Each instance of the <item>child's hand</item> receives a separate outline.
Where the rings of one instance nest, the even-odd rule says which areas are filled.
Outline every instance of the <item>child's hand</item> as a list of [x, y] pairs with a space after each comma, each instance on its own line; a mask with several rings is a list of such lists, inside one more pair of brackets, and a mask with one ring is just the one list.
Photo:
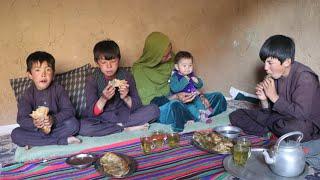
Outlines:
[[267, 99], [267, 98], [264, 92], [263, 85], [263, 81], [259, 83], [258, 83], [255, 89], [256, 90], [256, 94], [259, 100], [260, 99], [262, 101], [268, 100]]
[[129, 83], [128, 85], [127, 81], [123, 81], [123, 83], [119, 88], [120, 97], [121, 99], [125, 99], [128, 95], [129, 91]]
[[43, 122], [44, 126], [51, 127], [53, 124], [53, 120], [52, 116], [48, 115], [50, 116], [47, 115], [44, 119]]
[[40, 129], [44, 127], [43, 119], [39, 118], [33, 118], [33, 123], [35, 126], [35, 127]]
[[182, 101], [184, 103], [192, 102], [196, 96], [194, 93], [189, 93], [181, 92], [177, 94], [178, 100]]
[[198, 84], [199, 83], [198, 78], [197, 78], [193, 76], [192, 78], [191, 76], [192, 81], [193, 81]]
[[274, 79], [270, 77], [266, 78], [262, 83], [262, 84], [266, 97], [268, 97], [273, 103], [277, 101], [279, 97], [277, 93], [274, 81]]
[[110, 100], [115, 94], [115, 87], [114, 87], [110, 84], [108, 84], [105, 89], [104, 89], [102, 93], [104, 98], [107, 100]]

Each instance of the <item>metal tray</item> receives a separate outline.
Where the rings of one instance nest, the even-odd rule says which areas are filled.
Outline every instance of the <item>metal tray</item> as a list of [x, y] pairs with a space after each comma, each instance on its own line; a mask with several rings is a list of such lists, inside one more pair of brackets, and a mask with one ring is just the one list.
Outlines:
[[81, 169], [86, 168], [92, 165], [97, 159], [98, 158], [94, 155], [92, 154], [82, 153], [70, 157], [66, 159], [66, 163], [76, 168]]
[[131, 157], [124, 154], [118, 153], [114, 153], [116, 154], [122, 158], [126, 161], [127, 161], [129, 165], [129, 169], [130, 168], [128, 173], [120, 177], [116, 177], [110, 174], [109, 174], [103, 170], [103, 168], [100, 164], [100, 158], [96, 161], [95, 166], [96, 169], [99, 173], [108, 177], [117, 178], [123, 178], [127, 177], [131, 175], [136, 171], [137, 167], [137, 163], [134, 159], [134, 158]]
[[200, 150], [210, 153], [217, 154], [230, 154], [232, 153], [228, 151], [226, 152], [221, 152], [208, 149], [207, 149], [203, 147], [196, 141], [195, 141], [192, 137], [191, 142], [192, 145]]
[[287, 178], [289, 177], [284, 177], [274, 174], [265, 162], [264, 159], [263, 154], [260, 152], [252, 152], [251, 156], [244, 167], [241, 167], [237, 166], [233, 163], [232, 156], [230, 155], [224, 158], [223, 163], [225, 170], [234, 176], [245, 180], [272, 180], [301, 180], [305, 179], [305, 176], [308, 175], [309, 169], [309, 168], [306, 164], [304, 172], [300, 175], [295, 177]]

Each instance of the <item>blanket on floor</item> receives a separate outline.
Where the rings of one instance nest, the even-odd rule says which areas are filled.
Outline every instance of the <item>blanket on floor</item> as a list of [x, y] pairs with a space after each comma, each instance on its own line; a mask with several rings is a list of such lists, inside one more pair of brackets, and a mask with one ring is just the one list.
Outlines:
[[[196, 179], [200, 178], [209, 179], [223, 179], [231, 176], [223, 169], [223, 160], [227, 155], [212, 154], [200, 150], [190, 144], [193, 132], [181, 134], [181, 139], [179, 147], [171, 149], [167, 146], [165, 146], [148, 155], [143, 155], [139, 138], [126, 141], [83, 150], [80, 152], [89, 153], [93, 153], [100, 157], [106, 152], [110, 151], [124, 154], [133, 157], [136, 162], [136, 172], [129, 176], [128, 179], [186, 179], [191, 178]], [[16, 163], [2, 168], [0, 174], [0, 179], [83, 179], [93, 179], [108, 178], [97, 172], [94, 166], [84, 169], [75, 169], [64, 162], [68, 156], [63, 156], [50, 159], [46, 161], [36, 160], [24, 163]], [[254, 146], [268, 145], [269, 141], [260, 137], [245, 135], [250, 139]]]
[[[66, 146], [58, 145], [43, 146], [33, 147], [29, 150], [25, 150], [22, 146], [17, 148], [15, 154], [15, 161], [21, 162], [38, 159], [46, 159], [58, 156], [66, 155], [76, 153], [82, 150], [90, 148], [114, 143], [128, 140], [140, 137], [144, 135], [149, 134], [156, 130], [161, 130], [165, 132], [171, 132], [171, 126], [158, 123], [152, 123], [148, 131], [123, 132], [101, 137], [78, 137], [83, 140], [81, 144], [71, 144]], [[229, 119], [228, 114], [234, 110], [230, 108], [228, 110], [218, 115], [213, 117], [213, 122], [209, 124], [198, 122], [192, 124], [186, 125], [183, 133], [190, 132], [198, 130], [206, 129], [221, 125], [225, 125], [229, 124]]]

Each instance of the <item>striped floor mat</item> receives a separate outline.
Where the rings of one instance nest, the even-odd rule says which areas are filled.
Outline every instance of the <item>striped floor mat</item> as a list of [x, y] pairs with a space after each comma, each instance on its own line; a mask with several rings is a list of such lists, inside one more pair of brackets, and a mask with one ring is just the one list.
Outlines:
[[[89, 153], [93, 153], [100, 157], [106, 152], [109, 151], [121, 153], [133, 157], [137, 164], [137, 170], [126, 179], [223, 179], [230, 175], [224, 171], [222, 162], [225, 155], [210, 154], [206, 152], [199, 150], [189, 143], [193, 133], [186, 133], [186, 134], [181, 135], [180, 147], [172, 149], [166, 146], [160, 149], [155, 150], [154, 152], [148, 155], [144, 155], [141, 150], [139, 138], [119, 143], [88, 149], [82, 152]], [[12, 164], [2, 168], [0, 174], [0, 179], [107, 179], [109, 178], [98, 173], [94, 166], [81, 170], [71, 167], [65, 163], [66, 157], [57, 157], [46, 160], [38, 160], [22, 163]], [[252, 141], [254, 145], [265, 145], [269, 142], [264, 139], [253, 136], [246, 136]]]

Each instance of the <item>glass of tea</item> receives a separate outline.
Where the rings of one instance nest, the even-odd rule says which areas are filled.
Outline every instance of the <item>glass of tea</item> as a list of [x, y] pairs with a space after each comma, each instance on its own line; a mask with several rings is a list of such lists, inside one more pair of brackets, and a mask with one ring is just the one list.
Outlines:
[[166, 138], [167, 138], [165, 133], [161, 131], [157, 131], [153, 132], [153, 133], [151, 137], [153, 142], [155, 146], [155, 148], [160, 148], [164, 145]]
[[251, 142], [248, 138], [244, 137], [239, 137], [237, 140], [237, 144], [241, 144], [240, 145], [248, 147], [249, 151], [248, 157], [249, 156], [250, 158], [251, 152]]
[[172, 148], [174, 148], [178, 146], [180, 141], [180, 135], [177, 133], [169, 133], [168, 135], [167, 133], [167, 138], [168, 146]]
[[243, 145], [239, 143], [237, 143], [237, 144], [233, 146], [233, 161], [236, 166], [245, 166], [246, 163], [249, 157], [249, 147], [245, 145]]
[[148, 136], [144, 136], [140, 138], [141, 145], [142, 151], [143, 149], [144, 154], [148, 154], [151, 153], [154, 148], [155, 148], [152, 138]]

